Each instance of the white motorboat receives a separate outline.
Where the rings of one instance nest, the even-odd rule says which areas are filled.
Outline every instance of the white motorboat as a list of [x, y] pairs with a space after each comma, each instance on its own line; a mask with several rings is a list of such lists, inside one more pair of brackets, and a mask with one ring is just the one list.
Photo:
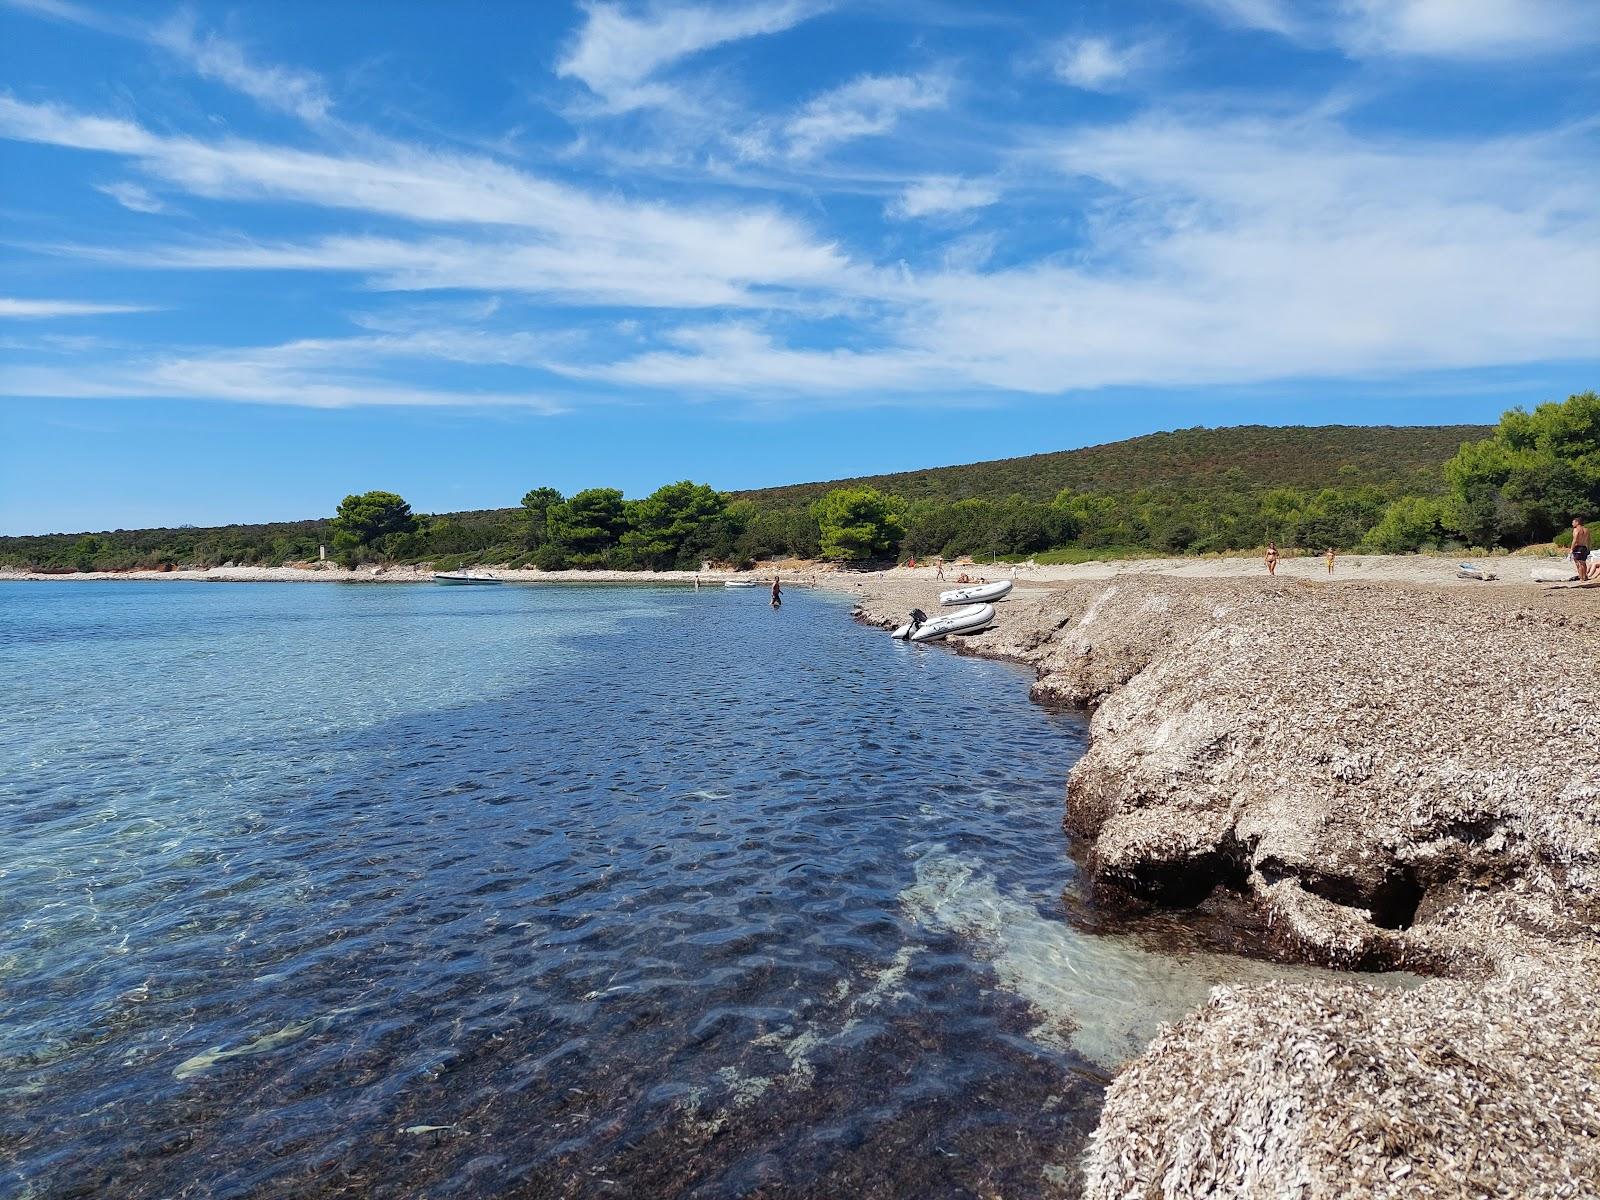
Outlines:
[[993, 604], [984, 603], [971, 605], [942, 615], [913, 627], [910, 623], [893, 631], [893, 637], [914, 642], [932, 641], [952, 634], [977, 632], [993, 624], [995, 612]]
[[1012, 589], [1014, 583], [1010, 580], [1000, 580], [992, 582], [977, 584], [939, 593], [940, 604], [946, 606], [996, 602], [1004, 598]]
[[498, 585], [505, 582], [489, 572], [460, 571], [435, 572], [432, 577], [434, 582], [443, 585]]
[[737, 580], [726, 580], [723, 585], [725, 588], [736, 589], [756, 588], [762, 586], [762, 581], [758, 580], [739, 579]]

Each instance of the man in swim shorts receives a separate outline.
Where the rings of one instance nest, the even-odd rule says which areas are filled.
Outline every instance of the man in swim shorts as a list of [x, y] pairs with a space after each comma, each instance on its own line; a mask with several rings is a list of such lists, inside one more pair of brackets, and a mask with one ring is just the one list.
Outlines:
[[1591, 546], [1590, 531], [1579, 516], [1572, 519], [1573, 533], [1571, 547], [1572, 558], [1577, 570], [1580, 582], [1588, 581], [1590, 577], [1588, 562]]

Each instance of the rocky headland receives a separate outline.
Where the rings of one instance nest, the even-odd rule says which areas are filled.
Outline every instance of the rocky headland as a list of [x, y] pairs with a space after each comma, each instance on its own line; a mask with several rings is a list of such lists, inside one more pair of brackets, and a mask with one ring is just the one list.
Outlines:
[[[1164, 1032], [1112, 1082], [1085, 1167], [1089, 1197], [1600, 1197], [1600, 635], [1600, 591], [1258, 579], [1198, 580], [1132, 575], [1014, 592], [992, 630], [950, 643], [958, 650], [1032, 664], [1036, 698], [1090, 707], [1092, 744], [1068, 778], [1066, 818], [1097, 892], [1123, 904], [1186, 908], [1221, 890], [1256, 909], [1277, 946], [1313, 962], [1359, 969], [1404, 967], [1436, 976], [1413, 991], [1290, 983], [1215, 989], [1208, 1004]], [[898, 624], [913, 605], [934, 611], [938, 583], [877, 580], [863, 584], [857, 615], [880, 625]]]

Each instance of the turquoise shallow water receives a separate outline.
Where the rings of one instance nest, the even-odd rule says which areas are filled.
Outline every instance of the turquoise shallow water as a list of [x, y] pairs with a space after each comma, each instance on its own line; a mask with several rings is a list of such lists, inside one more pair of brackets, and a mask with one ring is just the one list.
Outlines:
[[1123, 940], [1076, 935], [1059, 916], [1072, 871], [1060, 829], [1063, 778], [1082, 747], [1082, 722], [1032, 706], [1015, 669], [897, 643], [849, 621], [843, 599], [798, 591], [775, 613], [762, 593], [664, 589], [160, 584], [0, 584], [0, 672], [7, 698], [0, 762], [0, 1194], [19, 1196], [885, 1196], [1068, 1195], [1108, 1070], [1235, 967], [1200, 957], [1178, 962]]

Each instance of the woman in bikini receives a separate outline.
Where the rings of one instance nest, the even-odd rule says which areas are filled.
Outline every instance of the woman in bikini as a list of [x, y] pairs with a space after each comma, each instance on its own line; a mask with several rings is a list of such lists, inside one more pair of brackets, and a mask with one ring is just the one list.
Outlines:
[[1265, 556], [1265, 562], [1270, 576], [1275, 576], [1276, 569], [1279, 559], [1279, 553], [1274, 541], [1269, 543]]

